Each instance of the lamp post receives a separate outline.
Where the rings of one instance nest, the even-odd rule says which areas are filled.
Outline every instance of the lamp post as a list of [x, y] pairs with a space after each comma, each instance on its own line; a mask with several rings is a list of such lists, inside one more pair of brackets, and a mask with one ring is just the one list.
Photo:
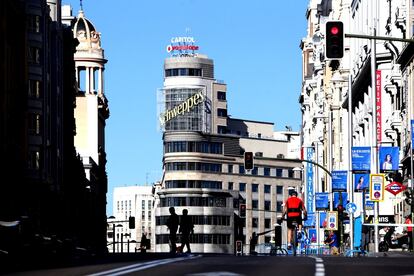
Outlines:
[[[117, 224], [116, 226], [114, 222], [113, 224], [113, 253], [115, 253], [116, 249], [115, 247], [116, 243], [116, 227], [122, 227], [122, 224]], [[122, 240], [122, 235], [121, 237], [121, 242]]]

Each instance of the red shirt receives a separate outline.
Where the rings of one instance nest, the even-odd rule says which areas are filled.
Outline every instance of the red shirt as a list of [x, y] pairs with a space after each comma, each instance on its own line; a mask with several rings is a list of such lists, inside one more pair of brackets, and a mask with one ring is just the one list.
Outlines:
[[[406, 224], [412, 224], [412, 222], [410, 218], [406, 218], [405, 223]], [[412, 228], [410, 225], [408, 228], [407, 226], [407, 231], [410, 232], [412, 232]]]
[[303, 210], [303, 203], [301, 199], [297, 197], [293, 196], [289, 198], [288, 198], [286, 202], [287, 210], [287, 216], [290, 217], [296, 217], [301, 215], [301, 211]]

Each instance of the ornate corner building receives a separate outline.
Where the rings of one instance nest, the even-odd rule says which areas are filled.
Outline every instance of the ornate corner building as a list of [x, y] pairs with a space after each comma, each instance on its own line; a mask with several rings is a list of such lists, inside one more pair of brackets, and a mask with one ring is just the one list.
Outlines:
[[[189, 54], [181, 52], [166, 59], [164, 65], [164, 87], [158, 91], [159, 117], [161, 128], [163, 132], [163, 145], [164, 149], [163, 164], [164, 175], [161, 183], [155, 192], [155, 252], [169, 252], [168, 228], [165, 224], [168, 218], [170, 207], [175, 207], [177, 214], [181, 215], [183, 209], [187, 209], [195, 227], [190, 243], [193, 252], [233, 253], [235, 249], [235, 240], [241, 240], [247, 245], [253, 232], [260, 233], [259, 242], [270, 242], [277, 214], [281, 215], [282, 205], [289, 187], [299, 188], [301, 184], [301, 174], [292, 169], [302, 166], [299, 157], [299, 133], [289, 130], [282, 132], [274, 132], [274, 123], [231, 118], [228, 114], [227, 85], [215, 79], [213, 60], [204, 55], [192, 52]], [[250, 171], [245, 170], [243, 155], [245, 151], [255, 152], [254, 168]], [[247, 218], [239, 218], [238, 213], [238, 203], [247, 203]], [[175, 38], [175, 40], [194, 40], [190, 38]]]

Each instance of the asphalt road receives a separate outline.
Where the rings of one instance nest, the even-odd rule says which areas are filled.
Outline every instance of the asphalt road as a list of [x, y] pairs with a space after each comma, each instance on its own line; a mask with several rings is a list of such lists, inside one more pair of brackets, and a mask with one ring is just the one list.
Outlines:
[[265, 275], [282, 275], [291, 276], [295, 275], [308, 276], [306, 275], [319, 276], [329, 275], [338, 276], [358, 276], [373, 275], [377, 276], [386, 275], [414, 275], [414, 257], [340, 257], [334, 256], [330, 257], [302, 256], [298, 257], [250, 256], [245, 256], [241, 257], [225, 255], [192, 255], [164, 259], [93, 265], [89, 265], [67, 268], [21, 272], [7, 275], [20, 275], [41, 276], [56, 275], [60, 276], [73, 275], [92, 275], [96, 276], [117, 275], [139, 275], [162, 276], [172, 276], [176, 275], [197, 276], [205, 275], [206, 276], [223, 276], [250, 275], [254, 276]]

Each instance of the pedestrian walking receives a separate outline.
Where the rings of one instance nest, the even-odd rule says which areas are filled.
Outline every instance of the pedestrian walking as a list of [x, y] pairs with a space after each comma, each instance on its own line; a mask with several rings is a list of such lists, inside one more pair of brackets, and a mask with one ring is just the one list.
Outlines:
[[179, 232], [181, 233], [181, 240], [182, 244], [181, 247], [181, 251], [184, 252], [184, 246], [187, 246], [187, 250], [186, 253], [191, 253], [190, 242], [190, 234], [194, 234], [194, 226], [191, 219], [188, 215], [188, 209], [183, 209], [181, 220]]
[[177, 249], [176, 246], [176, 236], [179, 224], [179, 218], [175, 211], [174, 207], [170, 207], [169, 209], [170, 215], [168, 219], [166, 224], [169, 229], [170, 233], [169, 235], [170, 247], [170, 253], [174, 253], [175, 254]]

